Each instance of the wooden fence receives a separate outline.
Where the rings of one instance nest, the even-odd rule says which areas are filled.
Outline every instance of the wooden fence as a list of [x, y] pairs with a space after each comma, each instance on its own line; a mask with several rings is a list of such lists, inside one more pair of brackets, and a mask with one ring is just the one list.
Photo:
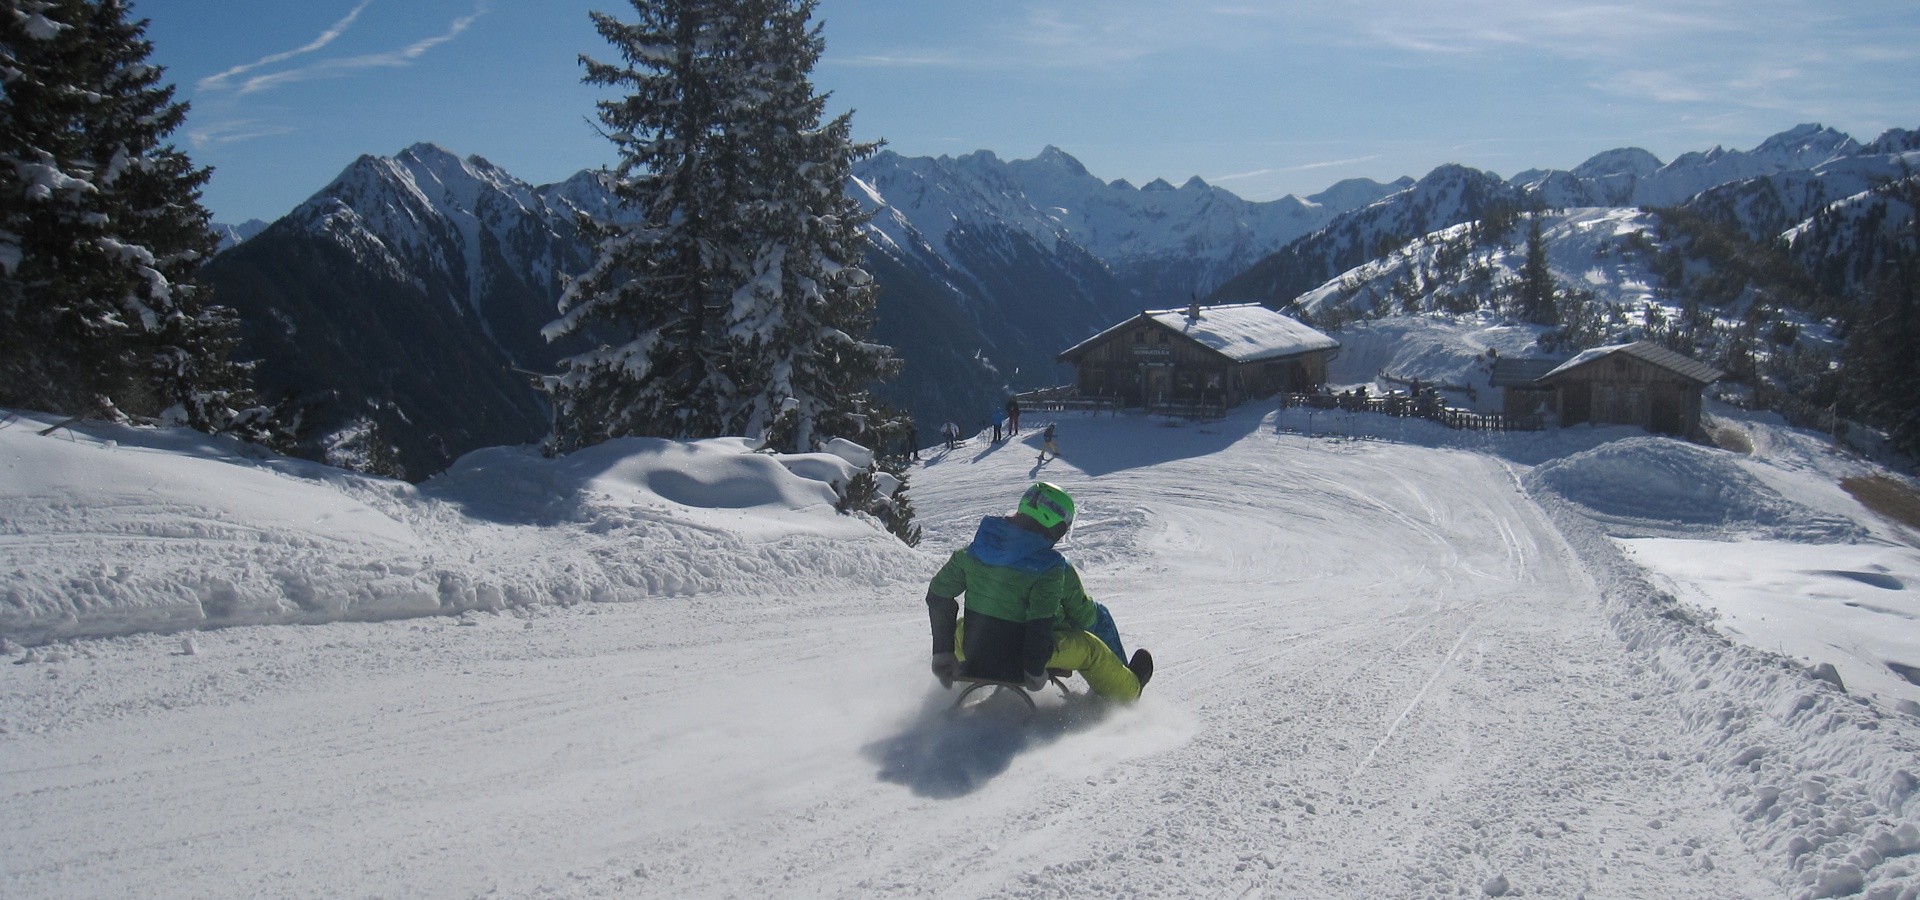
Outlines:
[[[1404, 418], [1422, 418], [1437, 422], [1451, 429], [1490, 432], [1528, 431], [1539, 430], [1543, 425], [1536, 416], [1526, 419], [1510, 418], [1500, 412], [1484, 413], [1447, 407], [1431, 395], [1418, 399], [1398, 394], [1361, 398], [1350, 395], [1301, 394], [1279, 394], [1279, 408], [1300, 408], [1371, 413]], [[1117, 399], [1075, 396], [1072, 384], [1025, 392], [1014, 395], [1023, 410], [1057, 411], [1070, 410], [1118, 413], [1122, 407]], [[1219, 402], [1167, 401], [1146, 406], [1147, 413], [1197, 420], [1215, 420], [1225, 416], [1228, 408]]]
[[1543, 426], [1537, 417], [1511, 418], [1500, 412], [1484, 413], [1447, 407], [1431, 397], [1417, 399], [1398, 395], [1361, 398], [1351, 395], [1301, 394], [1281, 394], [1279, 408], [1300, 408], [1372, 413], [1405, 418], [1422, 418], [1437, 422], [1451, 429], [1493, 432], [1526, 431], [1538, 430]]
[[1013, 395], [1018, 402], [1022, 411], [1090, 411], [1096, 414], [1103, 411], [1117, 414], [1121, 407], [1118, 400], [1107, 398], [1092, 398], [1076, 396], [1073, 385], [1063, 385], [1024, 392]]
[[[1050, 388], [1013, 395], [1023, 410], [1059, 411], [1070, 410], [1117, 414], [1124, 408], [1118, 398], [1093, 398], [1074, 395], [1069, 385], [1066, 390]], [[1145, 406], [1144, 411], [1150, 414], [1163, 415], [1193, 420], [1215, 420], [1225, 417], [1228, 408], [1220, 402], [1188, 401], [1163, 401]]]

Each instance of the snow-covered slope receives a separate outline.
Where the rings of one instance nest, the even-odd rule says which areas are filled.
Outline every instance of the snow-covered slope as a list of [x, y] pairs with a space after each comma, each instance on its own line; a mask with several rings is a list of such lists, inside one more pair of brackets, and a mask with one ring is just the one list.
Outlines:
[[1635, 209], [1683, 205], [1762, 242], [1787, 231], [1829, 205], [1912, 169], [1902, 149], [1912, 139], [1898, 129], [1863, 147], [1845, 134], [1817, 125], [1803, 125], [1773, 136], [1751, 151], [1718, 149], [1685, 155], [1665, 165], [1646, 151], [1628, 147], [1598, 154], [1573, 170], [1528, 170], [1510, 179], [1459, 166], [1443, 166], [1404, 190], [1336, 218], [1324, 229], [1292, 243], [1223, 285], [1211, 298], [1215, 302], [1260, 302], [1279, 307], [1345, 273], [1372, 262], [1380, 263], [1413, 240], [1493, 215], [1503, 216], [1522, 209]]
[[[1525, 244], [1513, 242], [1519, 229], [1491, 236], [1470, 223], [1434, 231], [1391, 253], [1358, 266], [1296, 298], [1298, 307], [1321, 319], [1347, 319], [1392, 313], [1440, 310], [1489, 297], [1517, 278], [1524, 262]], [[1541, 225], [1550, 268], [1561, 283], [1590, 292], [1596, 302], [1638, 311], [1655, 298], [1651, 234], [1658, 222], [1652, 214], [1635, 209], [1592, 208], [1568, 210], [1544, 216]]]
[[1506, 183], [1493, 174], [1457, 165], [1447, 165], [1435, 169], [1415, 183], [1370, 204], [1337, 217], [1324, 228], [1291, 243], [1220, 286], [1208, 302], [1259, 302], [1276, 308], [1335, 275], [1390, 252], [1425, 234], [1524, 207], [1528, 196], [1523, 188]]
[[[241, 452], [188, 434], [113, 427], [38, 434], [33, 416], [0, 427], [0, 558], [11, 614], [120, 630], [189, 625], [174, 609], [282, 623], [375, 612], [397, 621], [245, 625], [18, 647], [0, 679], [0, 893], [8, 897], [603, 896], [1275, 896], [1904, 897], [1920, 885], [1919, 717], [1920, 688], [1870, 673], [1914, 658], [1920, 554], [1833, 485], [1851, 467], [1811, 439], [1756, 419], [1751, 459], [1608, 428], [1486, 438], [1399, 419], [1396, 440], [1316, 439], [1304, 412], [1248, 409], [1206, 427], [1169, 427], [1153, 417], [1059, 417], [1060, 459], [1036, 465], [1032, 437], [931, 452], [910, 475], [928, 539], [911, 550], [868, 523], [834, 514], [815, 477], [832, 460], [785, 461], [722, 443], [618, 442], [559, 461], [488, 450], [420, 488]], [[1142, 703], [1122, 710], [1049, 694], [1034, 722], [951, 717], [926, 668], [925, 581], [982, 515], [1002, 513], [1031, 478], [1062, 483], [1080, 500], [1081, 519], [1065, 547], [1131, 643], [1160, 661]], [[1846, 544], [1780, 522], [1851, 521]], [[1649, 470], [1700, 479], [1684, 507]], [[1749, 626], [1787, 614], [1791, 641]], [[1812, 676], [1819, 662], [1832, 663], [1852, 694]]]

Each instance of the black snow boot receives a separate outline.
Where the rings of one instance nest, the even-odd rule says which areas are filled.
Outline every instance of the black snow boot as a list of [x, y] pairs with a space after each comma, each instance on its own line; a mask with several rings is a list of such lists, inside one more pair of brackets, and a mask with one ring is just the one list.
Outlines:
[[1149, 652], [1143, 648], [1136, 650], [1131, 659], [1127, 664], [1127, 668], [1135, 675], [1140, 686], [1144, 688], [1151, 679], [1154, 668], [1153, 658]]

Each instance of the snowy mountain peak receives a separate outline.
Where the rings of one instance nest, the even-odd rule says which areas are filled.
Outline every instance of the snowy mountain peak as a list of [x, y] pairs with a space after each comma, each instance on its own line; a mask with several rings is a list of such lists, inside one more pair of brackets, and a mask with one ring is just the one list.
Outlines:
[[[955, 163], [970, 168], [981, 169], [1000, 165], [1001, 161], [994, 151], [987, 149], [980, 149], [952, 159]], [[940, 157], [944, 160], [948, 157]]]
[[1144, 192], [1169, 192], [1177, 190], [1174, 186], [1163, 178], [1156, 178], [1139, 189]]
[[1180, 190], [1195, 190], [1204, 191], [1211, 190], [1211, 186], [1198, 175], [1194, 175], [1181, 185]]
[[1792, 129], [1770, 137], [1752, 152], [1756, 156], [1780, 158], [1789, 168], [1810, 168], [1835, 157], [1856, 152], [1860, 145], [1846, 134], [1818, 124], [1803, 124]]
[[1895, 128], [1886, 131], [1872, 142], [1861, 149], [1862, 155], [1882, 155], [1920, 151], [1920, 131]]
[[415, 162], [438, 168], [459, 168], [465, 163], [458, 154], [434, 142], [417, 142], [403, 149], [395, 158], [401, 160]]
[[1531, 169], [1514, 176], [1510, 183], [1525, 188], [1549, 208], [1596, 206], [1672, 206], [1719, 186], [1778, 173], [1806, 170], [1863, 152], [1861, 146], [1849, 136], [1817, 124], [1805, 124], [1769, 137], [1750, 152], [1716, 146], [1709, 150], [1686, 153], [1663, 165], [1656, 156], [1640, 148], [1622, 148], [1599, 153], [1571, 171]]
[[1074, 157], [1054, 145], [1047, 145], [1032, 162], [1056, 167], [1073, 176], [1083, 178], [1092, 177], [1082, 163]]
[[1620, 175], [1644, 177], [1660, 169], [1664, 164], [1652, 153], [1638, 147], [1609, 150], [1595, 155], [1572, 170], [1572, 174], [1578, 178], [1589, 179]]
[[1505, 184], [1499, 175], [1455, 163], [1448, 163], [1437, 167], [1414, 183], [1409, 189], [1424, 194], [1484, 187], [1493, 184]]
[[1306, 201], [1316, 205], [1340, 209], [1358, 209], [1387, 196], [1404, 190], [1415, 183], [1411, 177], [1405, 176], [1385, 184], [1366, 178], [1353, 178], [1340, 181], [1325, 190], [1307, 197]]
[[256, 218], [237, 225], [222, 223], [212, 223], [209, 227], [220, 240], [219, 249], [223, 250], [240, 243], [264, 231], [271, 224]]

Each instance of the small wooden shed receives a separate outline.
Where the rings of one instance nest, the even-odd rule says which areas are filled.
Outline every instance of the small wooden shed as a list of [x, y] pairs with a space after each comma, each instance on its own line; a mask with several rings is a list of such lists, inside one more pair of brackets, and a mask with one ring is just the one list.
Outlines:
[[1082, 397], [1118, 400], [1125, 407], [1157, 407], [1176, 404], [1231, 405], [1283, 391], [1309, 392], [1327, 380], [1327, 364], [1339, 347], [1338, 341], [1298, 321], [1255, 303], [1143, 312], [1097, 334], [1060, 354], [1056, 361], [1074, 364], [1076, 392]]
[[1562, 425], [1586, 423], [1636, 425], [1652, 432], [1691, 437], [1699, 431], [1704, 387], [1724, 377], [1724, 371], [1651, 342], [1638, 342], [1598, 347], [1580, 353], [1539, 378], [1536, 382], [1554, 389], [1556, 411]]
[[1534, 358], [1498, 358], [1493, 363], [1490, 375], [1490, 387], [1501, 392], [1501, 410], [1508, 422], [1515, 423], [1513, 427], [1532, 429], [1541, 427], [1554, 410], [1555, 392], [1551, 386], [1541, 384], [1538, 379], [1560, 366], [1565, 360]]

